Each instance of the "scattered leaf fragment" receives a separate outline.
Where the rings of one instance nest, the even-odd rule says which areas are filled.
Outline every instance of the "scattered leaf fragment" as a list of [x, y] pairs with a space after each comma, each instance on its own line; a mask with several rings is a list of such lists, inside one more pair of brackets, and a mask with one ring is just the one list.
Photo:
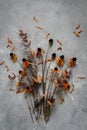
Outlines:
[[17, 76], [13, 73], [12, 72], [13, 76], [9, 75], [8, 74], [8, 78], [11, 80], [14, 80], [16, 77]]
[[72, 93], [74, 90], [74, 84], [70, 85], [72, 86], [72, 88], [70, 92], [68, 93]]
[[85, 79], [87, 77], [81, 76], [76, 77], [80, 79]]
[[43, 28], [39, 26], [34, 26], [38, 29], [41, 30], [43, 30]]
[[12, 39], [10, 38], [6, 39], [8, 40], [8, 43], [12, 44]]
[[13, 91], [14, 93], [14, 89], [10, 88], [9, 91]]
[[45, 39], [47, 39], [50, 35], [50, 33], [48, 33], [47, 35], [46, 33]]
[[60, 51], [58, 50], [62, 51], [62, 48], [60, 47], [59, 46], [57, 50]]
[[57, 40], [57, 44], [58, 42], [62, 47], [62, 42], [59, 40]]
[[38, 20], [35, 15], [33, 18], [34, 21], [38, 23]]
[[78, 32], [79, 34], [83, 32], [83, 30], [81, 30]]
[[14, 44], [11, 50], [12, 52], [13, 50], [14, 52], [15, 46]]
[[8, 73], [9, 70], [9, 67], [6, 65], [5, 67]]
[[79, 25], [75, 27], [75, 31], [76, 30], [80, 28], [80, 23]]
[[0, 62], [0, 65], [2, 65], [6, 62], [5, 61], [1, 61], [3, 62]]
[[77, 32], [73, 32], [76, 37], [80, 37], [79, 33]]

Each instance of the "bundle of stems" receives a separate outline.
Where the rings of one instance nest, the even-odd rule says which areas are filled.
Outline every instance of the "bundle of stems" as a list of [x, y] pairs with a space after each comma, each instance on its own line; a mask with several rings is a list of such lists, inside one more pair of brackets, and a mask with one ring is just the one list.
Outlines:
[[[53, 107], [57, 100], [58, 98], [60, 102], [60, 104], [64, 102], [64, 98], [62, 94], [62, 92], [73, 92], [74, 88], [74, 85], [70, 85], [70, 78], [72, 77], [72, 73], [71, 72], [73, 68], [76, 64], [76, 58], [74, 57], [69, 59], [71, 60], [67, 61], [66, 61], [64, 55], [57, 56], [57, 55], [55, 52], [53, 53], [49, 56], [51, 48], [53, 47], [53, 39], [49, 39], [47, 45], [48, 46], [46, 51], [46, 53], [42, 47], [37, 48], [36, 52], [31, 46], [30, 41], [28, 38], [27, 33], [23, 33], [25, 32], [23, 30], [19, 30], [19, 34], [21, 38], [25, 48], [24, 52], [26, 52], [27, 56], [28, 57], [22, 57], [22, 61], [21, 68], [19, 71], [18, 77], [18, 81], [16, 84], [16, 94], [23, 93], [28, 106], [28, 107], [32, 121], [32, 122], [38, 121], [43, 117], [43, 119], [46, 123], [48, 122], [51, 115], [51, 111]], [[51, 68], [52, 63], [55, 63], [55, 67]], [[12, 59], [13, 54], [11, 53], [10, 55]], [[63, 66], [67, 67], [65, 68], [65, 70]], [[39, 72], [41, 72], [40, 76], [39, 73]], [[58, 94], [59, 92], [59, 96]], [[66, 66], [65, 64], [66, 63]]]

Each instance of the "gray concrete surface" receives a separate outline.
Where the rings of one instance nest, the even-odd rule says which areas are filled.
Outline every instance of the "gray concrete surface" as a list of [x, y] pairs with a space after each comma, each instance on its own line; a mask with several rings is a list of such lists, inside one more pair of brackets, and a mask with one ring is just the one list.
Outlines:
[[[46, 48], [47, 40], [44, 39], [45, 34], [50, 31], [51, 35], [51, 36], [54, 40], [55, 41], [58, 37], [63, 43], [63, 49], [62, 53], [67, 57], [68, 56], [76, 56], [78, 60], [77, 65], [77, 66], [74, 70], [73, 76], [74, 75], [73, 81], [75, 85], [75, 90], [72, 94], [68, 94], [65, 98], [65, 103], [61, 104], [63, 105], [58, 105], [57, 110], [54, 109], [54, 112], [50, 120], [44, 129], [51, 130], [87, 130], [87, 80], [80, 80], [75, 77], [80, 74], [85, 75], [87, 78], [87, 0], [0, 0], [0, 62], [2, 59], [6, 61], [6, 64], [10, 66], [11, 70], [10, 72], [15, 72], [15, 66], [16, 66], [16, 73], [18, 69], [19, 71], [20, 66], [17, 64], [15, 65], [11, 63], [10, 59], [9, 61], [9, 56], [10, 50], [6, 48], [5, 47], [7, 41], [7, 37], [11, 37], [16, 46], [16, 50], [15, 51], [19, 57], [20, 62], [23, 55], [23, 48], [21, 45], [20, 39], [18, 36], [18, 29], [22, 28], [23, 29], [27, 32], [32, 41], [32, 47], [33, 45], [35, 49], [36, 48], [41, 45], [45, 48]], [[25, 100], [24, 101], [23, 95], [17, 95], [13, 92], [9, 92], [9, 87], [11, 86], [15, 87], [15, 84], [9, 83], [7, 77], [7, 73], [5, 70], [4, 66], [0, 66], [0, 130], [32, 130], [32, 129], [36, 130], [37, 125], [33, 128], [32, 125]], [[83, 29], [83, 32], [79, 38], [75, 37], [73, 34], [74, 27], [79, 24], [81, 24], [81, 28]], [[34, 26], [36, 25], [33, 20], [33, 16], [37, 16], [39, 20], [39, 25], [45, 29], [42, 31], [36, 30]], [[52, 51], [54, 51], [57, 46], [56, 41], [55, 43], [54, 41], [55, 45]], [[37, 130], [39, 130], [39, 128], [37, 128]]]

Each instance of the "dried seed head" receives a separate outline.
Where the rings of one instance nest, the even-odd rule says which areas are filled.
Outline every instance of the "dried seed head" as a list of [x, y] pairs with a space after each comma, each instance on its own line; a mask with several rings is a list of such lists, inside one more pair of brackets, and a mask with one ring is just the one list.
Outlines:
[[56, 67], [53, 69], [56, 71], [59, 69]]
[[38, 48], [37, 51], [40, 52], [41, 52], [41, 48]]
[[24, 62], [27, 60], [24, 58], [21, 60]]
[[78, 59], [74, 57], [73, 56], [73, 61], [76, 61]]
[[64, 55], [61, 55], [60, 57], [63, 61], [64, 59]]
[[13, 53], [10, 53], [11, 58], [13, 55]]
[[56, 53], [53, 53], [52, 56], [52, 60], [55, 60], [56, 56]]
[[53, 43], [53, 39], [49, 39], [49, 46], [52, 47]]
[[19, 74], [21, 74], [21, 72], [23, 71], [19, 70]]

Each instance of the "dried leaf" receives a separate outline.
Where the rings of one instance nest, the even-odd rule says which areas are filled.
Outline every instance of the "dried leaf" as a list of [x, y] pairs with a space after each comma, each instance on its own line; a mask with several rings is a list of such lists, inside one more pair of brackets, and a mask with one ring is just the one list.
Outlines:
[[3, 62], [0, 62], [0, 65], [2, 65], [6, 62], [5, 61], [1, 61]]
[[31, 40], [24, 40], [24, 45], [25, 47], [29, 47], [31, 42]]
[[38, 20], [35, 15], [33, 18], [34, 21], [38, 23]]
[[35, 53], [34, 51], [34, 48], [31, 48], [31, 51], [33, 58]]
[[79, 34], [83, 32], [83, 30], [81, 30], [78, 32]]
[[15, 46], [14, 44], [11, 50], [12, 52], [13, 50], [14, 52]]
[[64, 97], [60, 97], [61, 101], [60, 103], [61, 105], [64, 101]]
[[48, 33], [47, 35], [46, 33], [45, 39], [47, 39], [50, 35], [50, 33]]
[[14, 89], [10, 88], [9, 91], [13, 91], [14, 93]]
[[52, 106], [52, 104], [48, 99], [47, 102], [49, 105], [50, 106]]
[[72, 84], [72, 90], [68, 93], [72, 93], [74, 90], [74, 84]]
[[20, 82], [16, 83], [16, 85], [17, 87], [23, 85], [23, 82]]
[[76, 37], [80, 37], [79, 33], [77, 32], [73, 32]]
[[60, 47], [59, 46], [57, 50], [59, 51], [60, 49], [62, 52], [62, 48]]
[[6, 65], [5, 67], [8, 73], [9, 70], [9, 67]]
[[43, 28], [39, 26], [34, 26], [38, 29], [41, 30], [43, 30]]
[[20, 89], [19, 88], [16, 92], [16, 94], [22, 93], [24, 91]]
[[7, 39], [9, 44], [12, 44], [12, 40], [13, 39], [9, 38]]
[[80, 27], [80, 25], [76, 26], [75, 30], [79, 29]]
[[37, 76], [37, 78], [33, 77], [31, 78], [37, 83], [41, 83], [42, 81], [42, 76]]
[[38, 83], [41, 83], [43, 78], [42, 76], [37, 76], [37, 79]]
[[87, 77], [81, 76], [76, 77], [80, 79], [85, 79]]
[[9, 75], [8, 74], [8, 78], [11, 80], [14, 80], [16, 77], [17, 76], [13, 73], [12, 72], [13, 76]]
[[61, 45], [62, 47], [62, 42], [59, 40], [57, 40], [57, 44], [58, 42], [60, 46]]

